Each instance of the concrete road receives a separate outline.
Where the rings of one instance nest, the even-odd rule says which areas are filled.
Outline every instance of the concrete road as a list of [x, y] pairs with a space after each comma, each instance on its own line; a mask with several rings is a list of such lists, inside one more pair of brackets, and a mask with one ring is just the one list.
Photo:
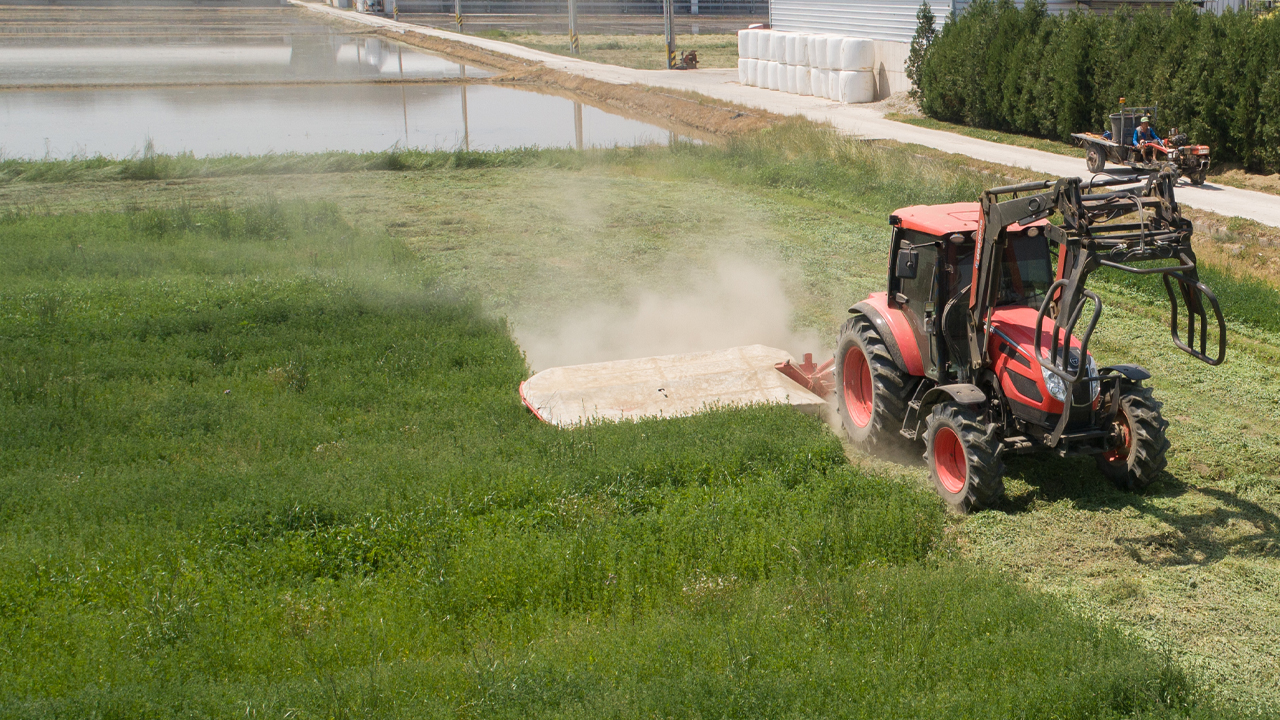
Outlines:
[[[800, 115], [818, 122], [825, 122], [848, 134], [871, 139], [888, 139], [915, 144], [991, 162], [1058, 176], [1084, 176], [1084, 160], [1031, 149], [986, 141], [888, 120], [877, 109], [739, 85], [736, 70], [658, 71], [632, 69], [561, 56], [496, 40], [480, 38], [333, 8], [315, 3], [289, 0], [299, 7], [402, 33], [417, 33], [472, 45], [490, 51], [542, 63], [554, 69], [614, 84], [635, 84], [697, 92], [707, 96], [782, 115]], [[1210, 184], [1196, 188], [1184, 182], [1178, 188], [1178, 199], [1182, 204], [1226, 216], [1247, 218], [1274, 227], [1280, 227], [1280, 196]]]

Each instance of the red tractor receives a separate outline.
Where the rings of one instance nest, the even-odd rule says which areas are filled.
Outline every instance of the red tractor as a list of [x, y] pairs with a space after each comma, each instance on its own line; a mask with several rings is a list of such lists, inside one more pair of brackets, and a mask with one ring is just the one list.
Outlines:
[[[1004, 454], [1040, 452], [1094, 456], [1101, 472], [1120, 488], [1133, 492], [1148, 486], [1165, 466], [1167, 424], [1150, 389], [1142, 384], [1151, 374], [1138, 365], [1097, 366], [1087, 348], [1102, 311], [1102, 299], [1084, 287], [1089, 274], [1102, 267], [1138, 274], [1161, 274], [1171, 305], [1171, 333], [1176, 346], [1212, 366], [1225, 359], [1226, 329], [1216, 296], [1198, 278], [1191, 222], [1182, 217], [1172, 194], [1177, 173], [1167, 170], [1138, 178], [1112, 178], [1086, 185], [1077, 177], [990, 189], [976, 202], [902, 208], [889, 217], [892, 232], [887, 292], [874, 293], [850, 309], [852, 316], [843, 326], [835, 359], [836, 398], [843, 425], [854, 442], [873, 449], [904, 443], [924, 443], [926, 461], [940, 496], [960, 513], [991, 506], [1003, 496]], [[1212, 338], [1205, 306], [1211, 307], [1218, 326]], [[1179, 309], [1186, 311], [1185, 341], [1180, 332]]]

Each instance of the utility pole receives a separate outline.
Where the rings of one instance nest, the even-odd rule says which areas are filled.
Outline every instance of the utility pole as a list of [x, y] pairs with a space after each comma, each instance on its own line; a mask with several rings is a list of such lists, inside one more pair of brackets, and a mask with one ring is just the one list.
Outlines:
[[668, 64], [667, 62], [668, 69], [674, 69], [677, 64], [674, 29], [674, 0], [663, 0], [665, 36]]
[[570, 46], [571, 55], [579, 55], [579, 40], [577, 28], [577, 23], [576, 0], [568, 0], [569, 24]]
[[461, 11], [461, 0], [454, 0], [454, 8], [456, 29], [458, 33], [463, 33], [463, 17]]
[[583, 150], [583, 110], [582, 103], [575, 101], [574, 106], [575, 135], [576, 149], [579, 151]]

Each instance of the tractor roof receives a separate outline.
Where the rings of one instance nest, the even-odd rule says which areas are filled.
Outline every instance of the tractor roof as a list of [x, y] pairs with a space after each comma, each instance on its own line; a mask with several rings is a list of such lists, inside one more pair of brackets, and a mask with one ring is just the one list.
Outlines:
[[[900, 219], [902, 228], [913, 230], [935, 236], [940, 236], [952, 233], [965, 233], [977, 230], [981, 211], [979, 202], [961, 202], [949, 204], [913, 206], [897, 210], [894, 214]], [[1048, 220], [1044, 219], [1031, 223], [1031, 225], [1046, 225]], [[1015, 223], [1009, 227], [1015, 231], [1023, 228]]]

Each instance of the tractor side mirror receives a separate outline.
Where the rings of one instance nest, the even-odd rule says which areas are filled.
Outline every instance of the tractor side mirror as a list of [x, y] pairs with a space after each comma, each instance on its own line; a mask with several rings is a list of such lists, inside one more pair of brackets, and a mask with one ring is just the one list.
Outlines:
[[895, 272], [895, 276], [901, 279], [916, 279], [918, 271], [919, 254], [917, 250], [903, 249], [897, 253]]

